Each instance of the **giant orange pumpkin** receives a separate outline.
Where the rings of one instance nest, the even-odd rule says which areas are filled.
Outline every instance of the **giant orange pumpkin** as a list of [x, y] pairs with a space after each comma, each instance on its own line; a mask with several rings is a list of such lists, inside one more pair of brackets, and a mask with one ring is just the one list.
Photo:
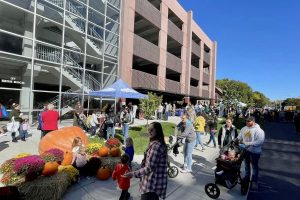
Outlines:
[[58, 170], [58, 166], [60, 165], [56, 162], [47, 162], [44, 166], [44, 168], [42, 172], [42, 175], [47, 176], [49, 176], [55, 174]]
[[64, 166], [71, 165], [72, 163], [73, 157], [73, 153], [71, 152], [67, 152], [69, 151], [65, 152], [63, 161], [62, 161], [61, 165]]
[[120, 157], [121, 156], [121, 152], [119, 148], [117, 147], [113, 147], [112, 149], [111, 147], [110, 154], [112, 157]]
[[87, 137], [81, 128], [74, 126], [70, 126], [72, 127], [66, 127], [47, 133], [47, 135], [42, 138], [39, 144], [39, 153], [41, 154], [46, 151], [53, 148], [57, 148], [65, 152], [72, 152], [72, 145], [74, 138], [79, 137], [81, 138], [83, 144], [87, 146], [88, 141]]
[[108, 147], [104, 146], [100, 148], [98, 152], [99, 156], [102, 157], [107, 157], [109, 153], [109, 151], [110, 151]]
[[101, 180], [105, 180], [109, 179], [110, 175], [110, 171], [109, 167], [107, 167], [103, 166], [102, 168], [101, 166], [97, 172], [97, 178]]

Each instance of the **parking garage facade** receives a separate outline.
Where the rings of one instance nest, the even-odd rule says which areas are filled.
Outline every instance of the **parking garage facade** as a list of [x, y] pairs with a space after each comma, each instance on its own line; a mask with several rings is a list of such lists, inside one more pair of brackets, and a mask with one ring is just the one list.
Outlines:
[[186, 12], [177, 1], [161, 0], [133, 0], [133, 1], [123, 1], [123, 8], [121, 36], [121, 48], [119, 74], [122, 79], [131, 84], [133, 88], [143, 92], [151, 91], [164, 96], [164, 101], [177, 101], [194, 102], [197, 100], [214, 100], [215, 94], [216, 64], [216, 42], [212, 41], [195, 22], [191, 11]]

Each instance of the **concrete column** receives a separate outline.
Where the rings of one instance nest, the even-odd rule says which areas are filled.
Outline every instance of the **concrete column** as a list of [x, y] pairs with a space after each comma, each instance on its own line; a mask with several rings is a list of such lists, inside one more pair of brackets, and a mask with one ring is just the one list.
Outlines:
[[215, 102], [215, 92], [216, 76], [216, 63], [217, 47], [217, 42], [215, 41], [214, 40], [213, 45], [211, 51], [211, 71], [210, 88], [210, 98], [214, 100], [212, 101]]
[[159, 79], [158, 88], [159, 90], [163, 90], [164, 92], [166, 85], [166, 70], [167, 66], [166, 65], [167, 46], [167, 42], [168, 22], [168, 9], [167, 5], [163, 2], [162, 1], [160, 11], [161, 9], [161, 29], [159, 33], [159, 39], [160, 57], [158, 69], [158, 81]]
[[20, 98], [19, 103], [21, 107], [22, 112], [29, 112], [30, 104], [30, 88], [31, 68], [31, 64], [27, 64], [27, 67], [24, 67], [22, 70], [21, 75], [22, 73], [21, 81], [25, 83], [22, 85], [22, 89], [20, 93]]
[[184, 75], [185, 83], [185, 89], [184, 93], [186, 94], [190, 94], [190, 83], [191, 63], [192, 42], [192, 30], [191, 26], [193, 18], [193, 14], [190, 10], [187, 14], [187, 23], [185, 24], [184, 33], [184, 38], [182, 55], [183, 65], [183, 71], [185, 71]]
[[134, 36], [135, 8], [135, 0], [131, 0], [133, 1], [122, 1], [122, 12], [121, 21], [120, 42], [120, 51], [121, 49], [120, 58], [120, 62], [123, 66], [119, 66], [118, 71], [119, 69], [119, 77], [129, 84], [132, 85], [132, 74], [131, 69], [132, 71], [133, 55]]
[[204, 51], [204, 44], [202, 40], [200, 42], [200, 58], [199, 63], [200, 61], [199, 65], [200, 73], [199, 88], [200, 91], [199, 96], [202, 97], [203, 93], [203, 74], [204, 72], [203, 67]]

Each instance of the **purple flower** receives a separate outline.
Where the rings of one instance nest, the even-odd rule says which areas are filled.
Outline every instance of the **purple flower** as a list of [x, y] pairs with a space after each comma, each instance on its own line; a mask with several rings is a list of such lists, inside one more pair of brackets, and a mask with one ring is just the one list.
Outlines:
[[56, 161], [54, 162], [59, 162], [63, 161], [64, 157], [64, 152], [62, 150], [55, 148], [51, 149], [50, 149], [44, 152], [41, 156], [44, 160], [45, 162]]
[[33, 156], [29, 156], [21, 158], [16, 159], [14, 165], [14, 170], [17, 174], [21, 174], [25, 175], [35, 173], [40, 173], [43, 169], [45, 163], [43, 159], [40, 156], [36, 155], [31, 155]]

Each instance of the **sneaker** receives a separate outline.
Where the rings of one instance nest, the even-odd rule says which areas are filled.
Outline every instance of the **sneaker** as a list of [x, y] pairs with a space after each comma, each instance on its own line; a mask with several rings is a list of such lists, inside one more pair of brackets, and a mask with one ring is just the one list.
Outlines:
[[217, 166], [215, 166], [211, 168], [213, 169], [211, 170], [216, 170], [217, 168]]
[[251, 185], [251, 190], [256, 191], [258, 190], [258, 183], [256, 182], [252, 182]]
[[184, 169], [180, 171], [182, 172], [180, 173], [191, 173], [192, 171], [193, 170]]
[[222, 170], [215, 173], [218, 175], [221, 175], [225, 172]]
[[12, 142], [18, 142], [17, 139], [12, 139]]

